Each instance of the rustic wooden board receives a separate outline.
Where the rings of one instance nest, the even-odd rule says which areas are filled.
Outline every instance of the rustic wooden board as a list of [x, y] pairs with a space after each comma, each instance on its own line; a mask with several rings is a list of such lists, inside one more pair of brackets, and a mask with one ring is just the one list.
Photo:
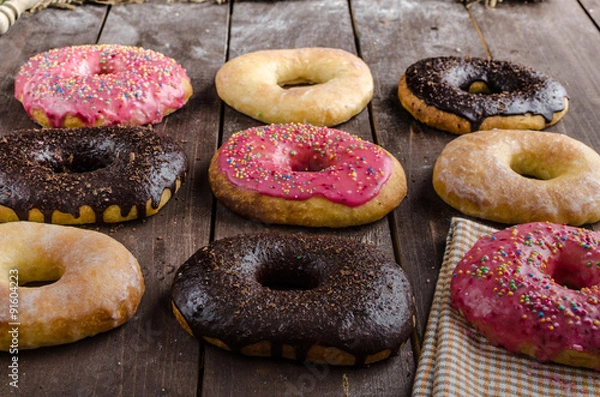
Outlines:
[[[97, 38], [107, 7], [93, 7], [69, 13], [59, 10], [48, 10], [44, 13], [37, 13], [32, 15], [24, 14], [6, 35], [0, 36], [0, 46], [2, 54], [0, 58], [0, 135], [21, 128], [33, 128], [37, 125], [31, 121], [20, 104], [14, 97], [14, 79], [21, 65], [34, 55], [52, 48], [66, 45], [94, 43]], [[8, 386], [7, 382], [2, 382], [1, 395], [22, 393], [32, 395], [53, 395], [58, 390], [63, 390], [67, 394], [77, 395], [81, 385], [74, 379], [64, 374], [77, 373], [86, 368], [90, 370], [96, 369], [95, 361], [99, 356], [87, 353], [87, 346], [96, 345], [101, 351], [107, 343], [111, 343], [109, 338], [101, 337], [93, 341], [82, 341], [81, 345], [72, 345], [66, 348], [53, 348], [19, 352], [19, 390]], [[11, 357], [6, 354], [1, 354], [0, 361], [5, 369]], [[61, 26], [62, 34], [54, 34], [57, 26]], [[79, 355], [80, 361], [74, 361], [70, 359]]]
[[588, 15], [594, 22], [596, 27], [600, 26], [600, 0], [580, 0], [579, 2], [581, 6], [585, 9]]
[[[170, 289], [175, 270], [197, 249], [209, 242], [212, 202], [205, 175], [209, 159], [217, 144], [219, 121], [219, 102], [213, 87], [214, 72], [224, 62], [228, 14], [228, 9], [207, 4], [188, 5], [183, 13], [178, 6], [161, 4], [113, 7], [98, 42], [134, 45], [156, 50], [177, 60], [188, 70], [195, 93], [184, 108], [169, 116], [154, 129], [175, 138], [187, 154], [189, 165], [187, 179], [178, 194], [155, 216], [144, 220], [97, 228], [123, 243], [138, 258], [145, 278], [146, 291], [135, 317], [118, 329], [74, 344], [20, 353], [22, 365], [21, 392], [29, 395], [193, 395], [197, 393], [201, 364], [200, 345], [180, 327], [172, 314], [170, 306]], [[39, 40], [40, 34], [35, 30], [31, 32], [31, 43], [38, 45], [33, 50], [24, 45], [15, 49], [13, 59], [26, 58], [50, 45], [57, 46], [96, 42], [104, 16], [99, 7], [79, 7], [76, 11], [57, 13], [47, 9], [33, 16], [53, 15], [52, 24], [21, 24], [23, 30], [35, 26], [44, 34], [62, 40]], [[65, 27], [64, 34], [56, 34], [56, 26]], [[2, 123], [15, 124], [9, 119], [0, 117]], [[2, 105], [2, 112], [15, 107]], [[3, 71], [16, 69], [2, 65]], [[17, 24], [13, 33], [19, 34]], [[98, 27], [91, 28], [93, 20]]]
[[[186, 182], [171, 202], [153, 218], [111, 226], [87, 226], [110, 235], [128, 247], [140, 261], [146, 281], [146, 292], [136, 317], [118, 329], [69, 345], [20, 352], [20, 394], [41, 396], [70, 395], [203, 395], [208, 396], [241, 395], [273, 396], [286, 395], [402, 396], [409, 395], [451, 218], [462, 215], [442, 202], [431, 187], [432, 166], [445, 145], [456, 136], [421, 125], [402, 109], [396, 95], [399, 77], [410, 64], [426, 56], [468, 55], [518, 61], [539, 68], [564, 83], [572, 99], [570, 110], [561, 122], [548, 130], [578, 138], [600, 152], [599, 117], [596, 110], [600, 102], [600, 74], [595, 66], [600, 43], [595, 13], [599, 0], [547, 0], [539, 4], [506, 0], [493, 9], [475, 3], [468, 8], [459, 2], [443, 0], [377, 0], [235, 1], [224, 5], [179, 3], [171, 4], [158, 0], [148, 0], [145, 4], [109, 7], [86, 5], [71, 11], [51, 9], [22, 17], [0, 41], [0, 136], [16, 128], [35, 127], [13, 96], [14, 77], [22, 63], [35, 54], [54, 47], [97, 42], [139, 45], [172, 56], [188, 70], [195, 92], [188, 104], [154, 128], [176, 139], [187, 154], [190, 166]], [[338, 127], [380, 144], [402, 161], [410, 186], [407, 197], [389, 217], [369, 225], [335, 230], [267, 225], [240, 217], [214, 201], [206, 177], [209, 160], [220, 143], [237, 130], [262, 124], [222, 104], [214, 87], [214, 75], [225, 60], [254, 50], [308, 46], [336, 47], [358, 54], [370, 65], [375, 81], [375, 95], [367, 110]], [[265, 230], [281, 233], [335, 234], [374, 244], [404, 267], [415, 288], [417, 312], [415, 337], [402, 348], [399, 356], [367, 368], [355, 369], [238, 356], [197, 341], [182, 330], [173, 317], [169, 305], [170, 288], [175, 271], [192, 253], [212, 240], [231, 235]], [[4, 384], [0, 388], [0, 395], [18, 392]], [[11, 356], [0, 352], [0, 365], [7, 365]]]
[[401, 106], [397, 94], [398, 81], [408, 66], [422, 58], [449, 55], [469, 55], [485, 57], [485, 51], [467, 12], [462, 4], [440, 0], [420, 1], [415, 0], [377, 1], [375, 8], [371, 0], [352, 0], [352, 6], [361, 53], [370, 66], [375, 80], [375, 95], [372, 102], [373, 120], [378, 141], [401, 161], [407, 175], [409, 194], [394, 213], [394, 232], [397, 240], [400, 262], [409, 275], [416, 291], [416, 301], [418, 308], [417, 327], [419, 338], [423, 336], [445, 247], [445, 241], [450, 222], [451, 212], [433, 190], [431, 179], [433, 165], [444, 146], [456, 136], [430, 128], [418, 122]]
[[[317, 393], [325, 395], [390, 395], [406, 395], [411, 387], [414, 363], [410, 343], [407, 343], [398, 357], [370, 368], [354, 369], [238, 357], [207, 347], [205, 358], [204, 391], [207, 395], [257, 395], [264, 396], [287, 395], [309, 395]], [[249, 52], [264, 49], [312, 47], [333, 47], [356, 53], [351, 18], [347, 2], [342, 0], [304, 2], [300, 8], [297, 2], [234, 2], [233, 7], [229, 52], [230, 58]], [[323, 233], [340, 235], [375, 244], [390, 257], [394, 255], [387, 218], [368, 226], [338, 230], [314, 229], [266, 225], [247, 220], [231, 212], [219, 203], [217, 207], [215, 230], [215, 239], [230, 235], [265, 230], [293, 233]], [[232, 133], [241, 129], [262, 124], [226, 106], [224, 110], [223, 139], [227, 139]], [[373, 140], [368, 113], [366, 109], [353, 119], [337, 127], [366, 139]], [[223, 368], [233, 369], [224, 373]]]
[[[504, 4], [493, 11], [477, 5], [470, 7], [494, 59], [505, 59], [529, 65], [555, 78], [565, 86], [570, 97], [570, 109], [561, 121], [547, 130], [562, 133], [579, 140], [600, 152], [600, 136], [597, 131], [600, 120], [597, 110], [600, 105], [600, 72], [597, 67], [597, 55], [600, 51], [600, 33], [585, 11], [576, 0], [567, 0], [560, 2], [548, 1], [540, 3], [521, 4], [514, 2]], [[500, 36], [497, 32], [497, 26], [505, 26], [511, 34], [504, 34]], [[600, 227], [599, 223], [592, 226], [596, 229]]]
[[177, 60], [187, 71], [195, 93], [186, 106], [166, 118], [156, 129], [178, 141], [187, 154], [189, 167], [188, 178], [175, 200], [155, 217], [138, 226], [135, 234], [123, 228], [127, 242], [146, 270], [147, 290], [143, 304], [138, 313], [139, 322], [147, 326], [156, 324], [156, 346], [141, 339], [139, 344], [146, 347], [131, 364], [131, 375], [119, 382], [127, 394], [159, 395], [165, 391], [174, 395], [194, 395], [202, 378], [201, 345], [180, 327], [171, 312], [170, 303], [171, 284], [176, 270], [195, 251], [209, 242], [211, 223], [212, 198], [206, 182], [206, 171], [210, 157], [216, 148], [219, 128], [219, 101], [213, 86], [214, 75], [225, 59], [225, 47], [229, 14], [227, 8], [207, 4], [187, 4], [184, 9], [175, 4], [148, 4], [141, 7], [134, 5], [112, 8], [99, 42], [135, 45], [156, 50]]

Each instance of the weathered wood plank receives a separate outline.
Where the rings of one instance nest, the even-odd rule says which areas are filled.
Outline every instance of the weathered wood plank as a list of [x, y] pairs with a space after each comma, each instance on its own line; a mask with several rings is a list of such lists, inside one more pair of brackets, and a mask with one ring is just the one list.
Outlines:
[[[184, 13], [179, 5], [158, 4], [115, 6], [108, 17], [99, 42], [135, 45], [156, 50], [177, 60], [187, 69], [195, 92], [186, 106], [168, 117], [154, 129], [177, 140], [188, 156], [189, 168], [187, 179], [179, 192], [158, 214], [145, 220], [97, 228], [122, 242], [138, 258], [145, 278], [146, 291], [135, 317], [118, 329], [72, 344], [21, 353], [22, 373], [20, 392], [30, 395], [196, 395], [201, 369], [201, 346], [177, 324], [170, 307], [170, 289], [175, 270], [197, 249], [209, 242], [212, 201], [205, 174], [210, 156], [216, 148], [219, 128], [220, 105], [213, 86], [214, 74], [225, 58], [228, 9], [207, 3], [186, 5]], [[13, 50], [14, 58], [25, 58], [50, 45], [59, 46], [96, 42], [103, 15], [100, 7], [80, 7], [72, 12], [61, 11], [60, 18], [54, 18], [52, 26], [41, 24], [41, 33], [54, 38], [41, 40], [33, 22], [21, 21], [14, 28], [14, 35], [31, 31], [30, 39]], [[2, 129], [8, 129], [13, 123], [1, 116]], [[14, 106], [1, 104], [0, 111], [10, 111]], [[95, 30], [90, 28], [94, 15], [98, 25]], [[57, 26], [64, 27], [64, 35], [56, 33]], [[0, 65], [3, 70], [14, 70], [16, 67]], [[29, 41], [41, 47], [28, 48]], [[53, 14], [50, 9], [36, 15]], [[8, 90], [3, 86], [3, 98]], [[2, 356], [2, 362], [11, 357]]]
[[[388, 256], [397, 258], [415, 286], [417, 309], [417, 343], [424, 332], [451, 216], [462, 215], [442, 202], [431, 187], [431, 170], [444, 145], [456, 136], [421, 125], [402, 109], [396, 95], [398, 80], [408, 65], [427, 56], [466, 54], [485, 57], [487, 47], [494, 58], [523, 62], [546, 72], [564, 83], [572, 98], [570, 113], [550, 131], [571, 135], [600, 151], [599, 116], [595, 111], [599, 104], [600, 77], [595, 65], [600, 45], [595, 0], [570, 0], [527, 3], [505, 1], [492, 10], [477, 3], [468, 8], [482, 34], [482, 43], [466, 8], [461, 3], [443, 0], [329, 0], [270, 2], [238, 1], [228, 5], [176, 3], [151, 0], [142, 5], [115, 6], [110, 9], [104, 30], [100, 31], [108, 7], [85, 5], [73, 11], [50, 9], [22, 17], [0, 41], [0, 134], [35, 126], [13, 96], [14, 77], [20, 65], [33, 55], [54, 47], [97, 42], [128, 44], [152, 48], [176, 59], [188, 70], [195, 92], [189, 103], [154, 128], [178, 140], [188, 156], [190, 169], [182, 189], [160, 213], [148, 220], [94, 228], [113, 236], [132, 251], [142, 265], [147, 290], [137, 315], [121, 328], [69, 345], [20, 352], [20, 394], [45, 396], [64, 395], [295, 395], [325, 395], [386, 396], [409, 395], [418, 345], [407, 343], [396, 358], [367, 368], [353, 369], [238, 356], [198, 342], [183, 331], [173, 317], [169, 305], [170, 287], [176, 268], [209, 240], [235, 234], [267, 230], [279, 233], [312, 233], [335, 234], [375, 244]], [[369, 109], [338, 127], [383, 145], [403, 163], [409, 182], [408, 196], [391, 216], [371, 225], [335, 230], [266, 225], [242, 218], [214, 201], [207, 183], [207, 165], [218, 144], [237, 130], [261, 124], [222, 104], [214, 88], [214, 75], [225, 59], [262, 48], [335, 47], [359, 54], [370, 65], [375, 81], [375, 95]], [[4, 383], [0, 388], [0, 395], [16, 392]], [[11, 356], [0, 352], [0, 365], [7, 365]], [[228, 33], [230, 7], [233, 15]]]
[[188, 72], [195, 92], [186, 106], [166, 118], [156, 129], [178, 141], [188, 156], [189, 171], [187, 180], [173, 202], [164, 208], [165, 212], [138, 226], [135, 234], [123, 228], [126, 240], [146, 270], [147, 290], [144, 304], [138, 312], [139, 322], [145, 326], [157, 325], [155, 343], [149, 344], [142, 338], [138, 343], [149, 348], [139, 353], [128, 369], [131, 374], [119, 383], [125, 395], [141, 394], [156, 395], [166, 392], [176, 395], [192, 395], [197, 392], [201, 371], [201, 346], [182, 329], [173, 316], [170, 306], [170, 289], [175, 270], [194, 252], [209, 241], [211, 220], [212, 198], [206, 183], [206, 169], [217, 144], [219, 124], [219, 102], [213, 87], [214, 74], [224, 61], [229, 13], [227, 8], [206, 3], [181, 6], [176, 4], [146, 4], [142, 7], [135, 5], [113, 7], [100, 38], [100, 43], [116, 43], [140, 46], [156, 50], [178, 61]]
[[[37, 126], [27, 115], [22, 106], [14, 97], [14, 79], [21, 65], [34, 55], [52, 48], [68, 45], [94, 43], [100, 30], [107, 7], [94, 7], [85, 9], [79, 9], [71, 13], [56, 9], [30, 15], [24, 14], [6, 34], [0, 37], [1, 54], [0, 59], [0, 135], [21, 128], [33, 128]], [[110, 343], [110, 336], [106, 334], [94, 340], [84, 341], [79, 345], [74, 344], [65, 349], [59, 348], [40, 349], [36, 351], [18, 351], [19, 367], [18, 390], [10, 386], [5, 380], [0, 387], [0, 394], [5, 395], [11, 394], [52, 395], [57, 390], [63, 390], [68, 394], [76, 395], [81, 386], [75, 378], [71, 378], [66, 374], [77, 373], [86, 368], [97, 368], [94, 364], [94, 355], [79, 354], [80, 361], [71, 361], [76, 351], [85, 352], [90, 343], [102, 349], [105, 344]], [[12, 356], [0, 352], [0, 363], [3, 368], [7, 368]], [[57, 25], [61, 27], [61, 34], [56, 34]]]
[[585, 9], [590, 18], [594, 21], [595, 24], [598, 28], [600, 25], [600, 0], [580, 0], [579, 2], [581, 6]]
[[423, 125], [402, 108], [397, 95], [398, 81], [408, 66], [422, 58], [449, 55], [459, 55], [485, 56], [484, 48], [464, 6], [458, 3], [439, 0], [424, 1], [410, 0], [382, 1], [352, 0], [352, 6], [361, 53], [371, 68], [375, 81], [375, 94], [372, 103], [374, 124], [379, 143], [397, 157], [404, 166], [409, 187], [407, 196], [394, 213], [394, 224], [400, 261], [415, 286], [417, 310], [417, 330], [420, 338], [424, 332], [445, 247], [445, 240], [450, 223], [450, 216], [448, 208], [433, 190], [431, 179], [433, 165], [444, 146], [456, 136]]
[[[496, 59], [504, 59], [522, 63], [548, 74], [562, 83], [570, 96], [570, 109], [561, 121], [547, 130], [562, 133], [579, 140], [600, 152], [600, 136], [597, 132], [600, 120], [597, 110], [600, 105], [600, 72], [597, 67], [598, 54], [600, 50], [600, 32], [594, 22], [576, 0], [567, 0], [560, 2], [546, 2], [522, 4], [515, 2], [506, 3], [492, 11], [476, 4], [470, 8], [480, 28], [492, 55]], [[498, 34], [497, 26], [504, 26], [510, 34]], [[600, 229], [600, 222], [592, 226]], [[587, 2], [588, 6], [594, 2]]]
[[[410, 343], [406, 343], [399, 356], [386, 362], [374, 365], [370, 368], [352, 369], [320, 365], [300, 364], [278, 360], [256, 359], [235, 356], [211, 347], [206, 348], [204, 387], [205, 395], [258, 395], [263, 396], [286, 395], [342, 395], [348, 392], [352, 395], [406, 395], [410, 389], [414, 364]], [[333, 47], [356, 53], [351, 19], [347, 2], [343, 0], [302, 2], [302, 8], [295, 2], [234, 2], [229, 52], [230, 58], [249, 52], [264, 49], [312, 47]], [[265, 225], [245, 219], [231, 212], [219, 203], [217, 207], [215, 230], [215, 239], [234, 234], [268, 230], [280, 233], [323, 233], [341, 235], [378, 245], [383, 252], [393, 257], [392, 243], [387, 218], [368, 226], [337, 230], [331, 230]], [[261, 124], [226, 106], [224, 110], [223, 141], [236, 131]], [[368, 140], [373, 140], [368, 113], [366, 109], [355, 118], [337, 127]], [[223, 368], [231, 369], [223, 372]]]

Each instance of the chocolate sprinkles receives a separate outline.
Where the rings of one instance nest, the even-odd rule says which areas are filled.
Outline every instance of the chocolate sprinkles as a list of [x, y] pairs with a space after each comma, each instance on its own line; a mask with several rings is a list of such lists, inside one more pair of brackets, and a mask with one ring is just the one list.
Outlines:
[[270, 357], [282, 357], [282, 352], [293, 347], [295, 361], [305, 361], [311, 347], [315, 345], [340, 349], [356, 357], [353, 365], [364, 365], [370, 356], [386, 350], [394, 355], [411, 333], [414, 308], [412, 301], [412, 289], [400, 266], [389, 260], [373, 246], [349, 239], [329, 236], [281, 235], [263, 233], [244, 235], [219, 240], [199, 250], [180, 267], [174, 279], [172, 297], [174, 305], [181, 314], [196, 337], [215, 338], [225, 343], [231, 351], [240, 352], [246, 346], [266, 341], [270, 343]]
[[[406, 84], [412, 93], [429, 105], [464, 118], [470, 121], [472, 131], [478, 130], [484, 120], [488, 117], [498, 115], [502, 116], [523, 115], [529, 113], [543, 116], [547, 123], [551, 121], [554, 114], [565, 109], [565, 100], [568, 96], [566, 90], [560, 83], [545, 75], [530, 68], [506, 61], [491, 60], [469, 57], [459, 57], [448, 56], [420, 60], [406, 69]], [[485, 83], [490, 93], [473, 93], [468, 90], [475, 81]]]
[[137, 207], [138, 217], [146, 217], [146, 204], [149, 199], [154, 209], [158, 207], [164, 190], [169, 188], [173, 194], [183, 179], [187, 169], [187, 161], [185, 155], [176, 143], [167, 137], [161, 136], [148, 127], [86, 127], [70, 129], [33, 129], [16, 131], [0, 139], [0, 204], [13, 210], [20, 220], [28, 220], [30, 210], [38, 209], [43, 215], [45, 222], [51, 222], [53, 212], [57, 210], [78, 217], [82, 206], [90, 206], [95, 213], [97, 222], [101, 222], [103, 212], [108, 208], [115, 205], [119, 207], [124, 218], [133, 207]]

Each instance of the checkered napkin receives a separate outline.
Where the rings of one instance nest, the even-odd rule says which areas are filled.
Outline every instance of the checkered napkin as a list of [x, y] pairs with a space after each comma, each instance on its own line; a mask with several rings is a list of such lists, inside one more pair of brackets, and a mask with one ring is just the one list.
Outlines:
[[536, 396], [600, 396], [600, 372], [554, 364], [543, 364], [528, 357], [512, 353], [500, 347], [492, 346], [485, 337], [476, 332], [451, 305], [450, 288], [451, 275], [456, 265], [479, 238], [497, 230], [469, 220], [453, 217], [447, 240], [443, 262], [435, 292], [413, 390], [413, 397], [422, 396]]

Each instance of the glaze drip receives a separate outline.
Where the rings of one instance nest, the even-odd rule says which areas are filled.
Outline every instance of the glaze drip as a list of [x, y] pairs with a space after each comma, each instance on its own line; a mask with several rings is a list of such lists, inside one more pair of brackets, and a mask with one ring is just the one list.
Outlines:
[[[569, 97], [561, 84], [545, 75], [532, 69], [506, 61], [489, 60], [469, 57], [450, 57], [425, 58], [410, 66], [406, 72], [406, 83], [411, 92], [429, 105], [469, 120], [473, 131], [478, 130], [484, 120], [493, 115], [507, 116], [528, 114], [541, 115], [549, 123], [555, 113], [565, 109], [565, 98]], [[489, 89], [490, 93], [470, 93], [469, 89], [473, 82], [483, 82]]]

